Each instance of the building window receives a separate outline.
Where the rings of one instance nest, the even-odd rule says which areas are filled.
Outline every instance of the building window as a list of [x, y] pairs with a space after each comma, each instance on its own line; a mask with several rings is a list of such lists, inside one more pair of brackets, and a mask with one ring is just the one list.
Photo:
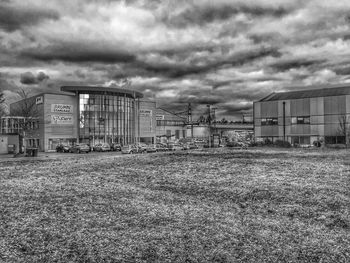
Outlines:
[[292, 117], [291, 119], [291, 123], [294, 124], [310, 124], [310, 116], [295, 116], [297, 117]]
[[180, 130], [175, 130], [175, 138], [178, 139], [180, 138]]
[[273, 125], [278, 125], [278, 118], [276, 117], [270, 117], [268, 118], [262, 118], [261, 120], [261, 124], [262, 126]]
[[157, 126], [183, 126], [185, 125], [184, 121], [168, 120], [157, 120]]
[[310, 143], [310, 136], [292, 136], [291, 139], [291, 143], [294, 145], [300, 144], [303, 145], [309, 145]]
[[325, 143], [328, 144], [345, 144], [346, 139], [345, 136], [325, 136]]

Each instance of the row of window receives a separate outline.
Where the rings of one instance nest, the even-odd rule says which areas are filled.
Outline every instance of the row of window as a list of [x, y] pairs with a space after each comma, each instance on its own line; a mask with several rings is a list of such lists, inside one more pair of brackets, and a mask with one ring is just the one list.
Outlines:
[[[295, 117], [291, 117], [291, 123], [294, 124], [310, 124], [310, 116], [299, 116]], [[263, 126], [278, 125], [278, 118], [276, 117], [271, 117], [267, 118], [262, 118], [261, 121], [261, 125]]]
[[168, 120], [157, 120], [157, 126], [184, 126], [185, 122], [184, 124], [184, 121]]
[[[291, 144], [295, 145], [298, 144], [309, 144], [313, 143], [310, 136], [291, 136], [290, 139]], [[325, 144], [345, 144], [346, 142], [346, 137], [344, 136], [325, 136]], [[279, 137], [261, 137], [265, 143], [269, 141], [270, 142], [272, 143], [277, 140], [281, 140], [281, 138]], [[288, 139], [287, 139], [288, 141], [290, 140]]]
[[261, 124], [262, 126], [273, 125], [278, 125], [278, 118], [262, 118], [261, 120]]

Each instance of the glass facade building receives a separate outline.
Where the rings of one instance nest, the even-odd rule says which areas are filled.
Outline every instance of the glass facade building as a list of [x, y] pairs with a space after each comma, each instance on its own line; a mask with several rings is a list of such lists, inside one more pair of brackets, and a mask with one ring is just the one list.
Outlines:
[[84, 142], [93, 145], [104, 142], [111, 144], [112, 143], [119, 143], [123, 145], [136, 143], [137, 139], [138, 114], [137, 113], [139, 106], [138, 99], [142, 97], [142, 93], [114, 88], [94, 87], [75, 87], [62, 87], [62, 91], [68, 91], [76, 93], [78, 101], [78, 117], [77, 119], [79, 124], [78, 132], [79, 142]]

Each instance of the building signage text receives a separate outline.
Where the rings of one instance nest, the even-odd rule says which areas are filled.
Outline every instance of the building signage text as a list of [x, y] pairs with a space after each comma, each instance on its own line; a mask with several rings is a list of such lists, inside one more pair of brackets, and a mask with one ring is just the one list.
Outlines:
[[51, 112], [64, 113], [73, 113], [73, 105], [59, 104], [52, 104], [51, 107]]
[[152, 116], [152, 110], [144, 109], [140, 109], [140, 116], [143, 117], [148, 117]]
[[54, 124], [67, 124], [72, 125], [73, 123], [73, 116], [71, 115], [51, 115], [51, 123]]

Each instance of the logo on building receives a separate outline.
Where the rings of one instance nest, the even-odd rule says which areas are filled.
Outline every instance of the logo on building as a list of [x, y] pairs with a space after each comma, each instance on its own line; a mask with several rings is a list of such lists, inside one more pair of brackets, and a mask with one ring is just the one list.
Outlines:
[[51, 115], [51, 123], [54, 124], [67, 124], [72, 125], [73, 123], [73, 116], [71, 115]]
[[51, 112], [64, 113], [73, 113], [73, 105], [57, 104], [52, 104], [51, 107]]
[[37, 97], [36, 98], [36, 105], [44, 103], [43, 102], [43, 97], [41, 96]]

